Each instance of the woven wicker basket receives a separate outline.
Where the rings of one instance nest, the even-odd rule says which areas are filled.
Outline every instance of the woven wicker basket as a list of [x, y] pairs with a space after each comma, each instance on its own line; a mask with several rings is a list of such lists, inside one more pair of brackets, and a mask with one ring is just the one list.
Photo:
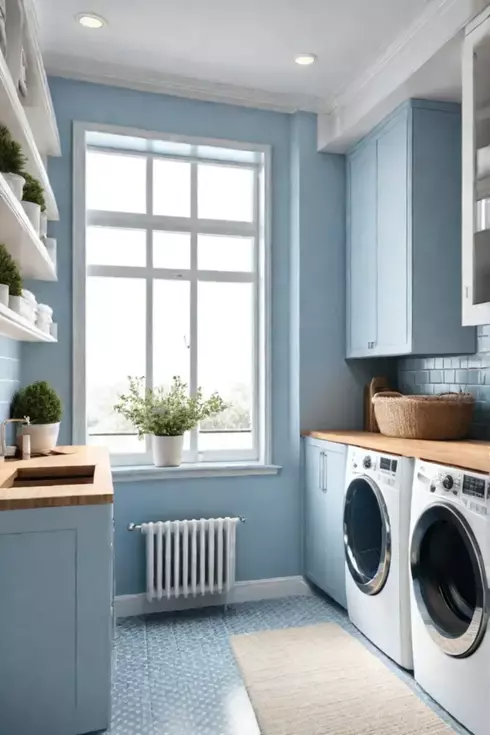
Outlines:
[[373, 397], [374, 410], [381, 434], [389, 436], [402, 438], [436, 440], [451, 440], [464, 438], [468, 433], [472, 419], [474, 406], [474, 397], [467, 393], [448, 393], [435, 396], [406, 396], [399, 393], [386, 391], [379, 393]]

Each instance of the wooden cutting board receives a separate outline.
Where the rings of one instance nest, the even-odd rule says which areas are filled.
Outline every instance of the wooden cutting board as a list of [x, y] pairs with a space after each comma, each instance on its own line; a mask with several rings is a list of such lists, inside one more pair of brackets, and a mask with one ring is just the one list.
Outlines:
[[374, 377], [369, 384], [365, 387], [364, 394], [364, 431], [379, 433], [379, 429], [374, 412], [374, 407], [372, 401], [373, 396], [382, 391], [391, 390], [387, 377]]

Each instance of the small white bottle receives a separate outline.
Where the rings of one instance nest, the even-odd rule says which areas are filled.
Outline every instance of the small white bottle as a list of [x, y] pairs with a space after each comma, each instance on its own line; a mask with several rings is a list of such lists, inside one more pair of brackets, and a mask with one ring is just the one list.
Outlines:
[[30, 434], [22, 434], [22, 460], [29, 460], [31, 457], [31, 449]]

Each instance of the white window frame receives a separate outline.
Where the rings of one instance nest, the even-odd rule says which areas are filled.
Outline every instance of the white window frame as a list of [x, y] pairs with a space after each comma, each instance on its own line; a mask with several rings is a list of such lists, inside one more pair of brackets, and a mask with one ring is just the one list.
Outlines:
[[[189, 280], [191, 289], [195, 289], [191, 304], [191, 354], [190, 377], [191, 388], [197, 385], [197, 281], [230, 282], [250, 282], [255, 284], [254, 348], [258, 354], [255, 360], [253, 420], [252, 432], [256, 442], [253, 450], [228, 450], [197, 452], [197, 433], [191, 434], [191, 449], [183, 459], [193, 464], [242, 462], [269, 465], [271, 461], [271, 356], [270, 352], [271, 322], [270, 304], [271, 294], [270, 250], [271, 244], [270, 219], [270, 146], [203, 138], [172, 135], [124, 127], [78, 122], [73, 123], [73, 406], [72, 421], [73, 443], [87, 444], [86, 367], [86, 284], [88, 275], [86, 261], [86, 227], [92, 225], [145, 229], [147, 233], [147, 256], [152, 246], [151, 230], [183, 231], [191, 233], [191, 269], [185, 270], [151, 267], [149, 257], [146, 267], [90, 266], [90, 275], [115, 275], [145, 278], [147, 286], [146, 350], [147, 382], [152, 382], [153, 282], [154, 278]], [[126, 136], [146, 142], [147, 150], [127, 150], [122, 148], [94, 146], [98, 151], [147, 156], [147, 204], [153, 198], [152, 159], [159, 158], [195, 163], [191, 168], [191, 217], [186, 218], [127, 213], [86, 211], [85, 188], [86, 153], [91, 133]], [[254, 223], [239, 223], [197, 219], [197, 166], [199, 162], [253, 169], [255, 174]], [[254, 271], [248, 274], [242, 272], [202, 271], [197, 269], [197, 233], [252, 235], [256, 241]], [[197, 153], [202, 146], [257, 154], [256, 163], [242, 163], [222, 158], [222, 151], [214, 160], [207, 149], [205, 158]], [[112, 454], [111, 459], [114, 465], [147, 466], [152, 463], [149, 438], [145, 438], [147, 452], [136, 454]], [[155, 153], [153, 144], [156, 140], [192, 146], [190, 155], [183, 156]]]

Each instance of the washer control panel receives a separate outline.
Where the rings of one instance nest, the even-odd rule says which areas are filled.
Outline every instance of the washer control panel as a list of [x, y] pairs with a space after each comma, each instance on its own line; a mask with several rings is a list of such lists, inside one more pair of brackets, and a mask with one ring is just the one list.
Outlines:
[[387, 478], [395, 478], [398, 467], [398, 460], [390, 456], [380, 455], [376, 453], [370, 454], [368, 450], [359, 448], [351, 453], [350, 469], [355, 473], [381, 473]]
[[446, 467], [429, 468], [439, 470], [437, 472], [425, 474], [429, 467], [420, 466], [419, 479], [424, 476], [428, 482], [428, 490], [437, 496], [458, 502], [469, 510], [490, 518], [490, 487], [489, 476], [485, 475], [464, 472], [454, 468]]

